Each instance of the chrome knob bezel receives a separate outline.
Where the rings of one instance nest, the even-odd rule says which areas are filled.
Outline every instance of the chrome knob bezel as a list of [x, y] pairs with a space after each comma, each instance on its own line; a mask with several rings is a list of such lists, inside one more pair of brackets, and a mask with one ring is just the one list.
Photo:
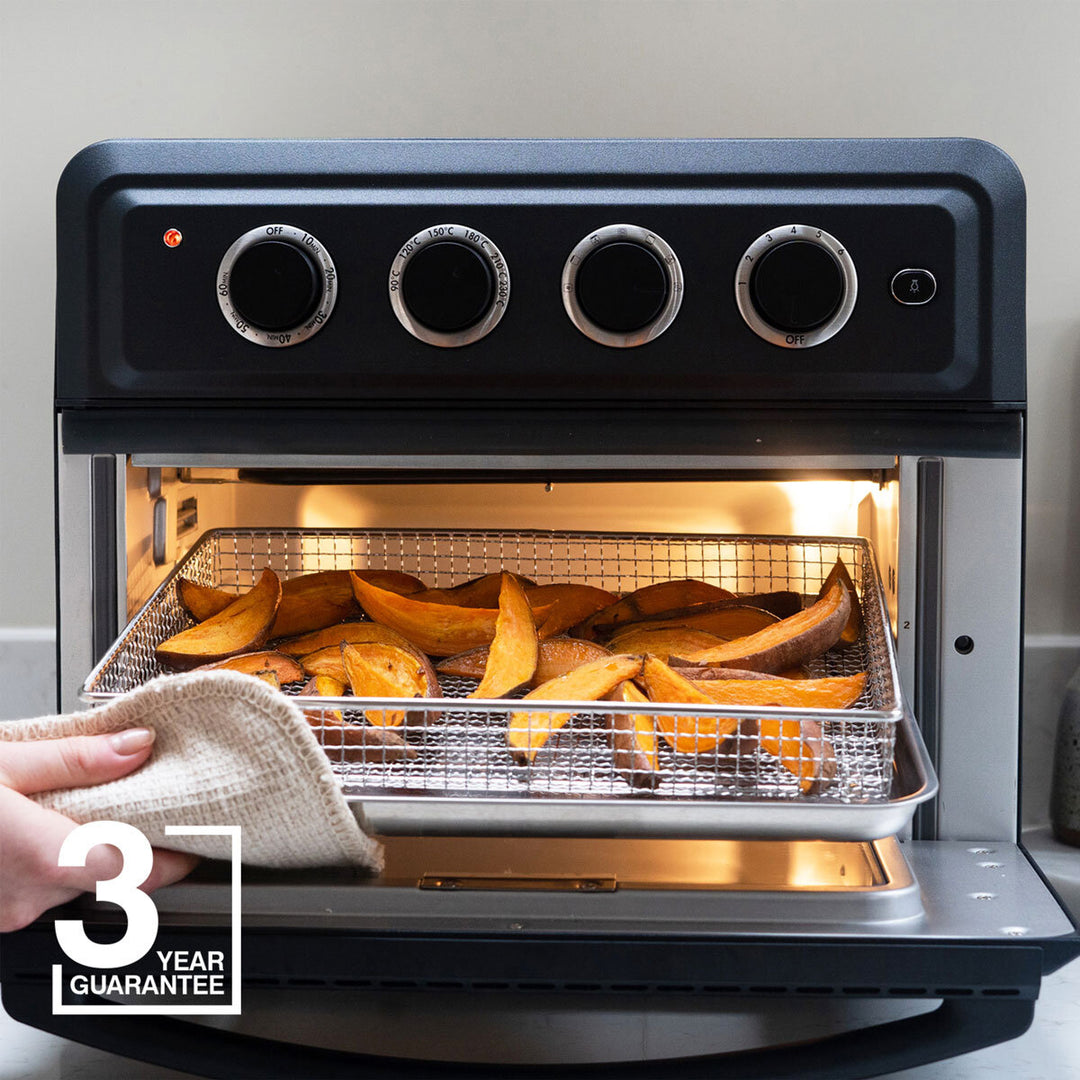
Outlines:
[[[491, 239], [476, 229], [457, 223], [445, 223], [425, 227], [404, 243], [391, 264], [388, 285], [391, 308], [401, 325], [412, 335], [425, 343], [444, 348], [461, 347], [482, 339], [494, 329], [505, 315], [510, 295], [510, 277], [506, 259]], [[493, 274], [495, 282], [495, 295], [491, 305], [480, 319], [462, 330], [449, 332], [432, 329], [414, 318], [406, 303], [402, 284], [410, 260], [428, 245], [449, 241], [459, 243], [474, 250], [485, 260]]]
[[[243, 234], [229, 247], [221, 261], [217, 273], [217, 298], [222, 313], [235, 331], [246, 339], [264, 347], [281, 348], [294, 346], [313, 337], [326, 323], [336, 303], [338, 290], [336, 267], [325, 246], [306, 230], [288, 224], [272, 223], [254, 228]], [[280, 330], [266, 330], [252, 326], [235, 307], [230, 293], [230, 278], [233, 266], [245, 251], [265, 241], [279, 241], [292, 244], [314, 260], [322, 281], [322, 287], [315, 311], [309, 318], [293, 327]]]

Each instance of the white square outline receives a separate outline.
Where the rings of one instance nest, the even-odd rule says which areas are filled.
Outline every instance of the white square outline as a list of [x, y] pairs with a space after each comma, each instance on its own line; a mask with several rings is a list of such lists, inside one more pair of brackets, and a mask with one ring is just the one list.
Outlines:
[[230, 910], [231, 922], [230, 933], [231, 953], [230, 1002], [225, 1005], [65, 1005], [62, 1000], [63, 980], [61, 963], [52, 965], [52, 1006], [54, 1015], [239, 1015], [241, 1011], [241, 935], [240, 826], [165, 826], [165, 835], [197, 836], [217, 835], [230, 837]]

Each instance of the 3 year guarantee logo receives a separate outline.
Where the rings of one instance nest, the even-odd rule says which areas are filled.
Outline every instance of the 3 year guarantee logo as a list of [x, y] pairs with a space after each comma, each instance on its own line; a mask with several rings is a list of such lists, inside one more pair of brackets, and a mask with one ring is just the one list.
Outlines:
[[54, 924], [58, 942], [69, 963], [52, 965], [52, 1002], [54, 1015], [109, 1015], [119, 1013], [149, 1015], [240, 1014], [240, 826], [166, 826], [165, 835], [223, 836], [229, 839], [230, 887], [230, 922], [227, 948], [159, 946], [159, 914], [152, 897], [138, 888], [150, 874], [154, 854], [148, 838], [134, 826], [116, 821], [97, 821], [77, 826], [65, 839], [59, 855], [59, 866], [83, 866], [91, 849], [104, 843], [120, 850], [124, 862], [118, 876], [97, 882], [96, 899], [120, 906], [127, 921], [121, 937], [103, 943], [88, 935], [83, 919], [60, 919]]

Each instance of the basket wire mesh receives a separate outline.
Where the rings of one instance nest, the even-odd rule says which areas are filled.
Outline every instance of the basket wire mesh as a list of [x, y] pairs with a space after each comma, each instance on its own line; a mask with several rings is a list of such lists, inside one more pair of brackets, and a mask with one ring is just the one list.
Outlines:
[[[378, 722], [401, 710], [401, 700], [340, 698], [303, 698], [303, 707], [348, 796], [373, 797], [648, 799], [674, 800], [761, 799], [863, 803], [889, 800], [897, 722], [903, 714], [879, 579], [868, 542], [855, 538], [654, 535], [593, 533], [275, 529], [221, 529], [206, 533], [133, 619], [83, 685], [83, 696], [92, 701], [108, 700], [168, 671], [154, 657], [157, 644], [193, 623], [179, 600], [176, 581], [181, 575], [203, 585], [241, 591], [251, 587], [266, 566], [283, 578], [325, 570], [390, 569], [413, 574], [432, 587], [444, 587], [506, 568], [539, 583], [577, 581], [621, 594], [661, 581], [690, 578], [708, 581], [741, 595], [791, 590], [812, 601], [838, 558], [845, 562], [861, 600], [864, 627], [857, 643], [830, 650], [807, 666], [809, 677], [867, 674], [863, 691], [853, 706], [840, 710], [720, 706], [709, 708], [608, 702], [520, 703], [462, 701], [478, 683], [458, 677], [440, 677], [441, 700], [410, 700], [406, 724], [385, 729]], [[661, 738], [652, 757], [613, 732], [640, 716], [677, 718], [679, 729], [702, 731], [699, 753], [676, 752]], [[511, 710], [532, 726], [557, 727], [529, 760], [507, 747], [507, 725]], [[739, 725], [733, 738], [705, 740], [718, 721]], [[282, 687], [295, 695], [299, 683]]]

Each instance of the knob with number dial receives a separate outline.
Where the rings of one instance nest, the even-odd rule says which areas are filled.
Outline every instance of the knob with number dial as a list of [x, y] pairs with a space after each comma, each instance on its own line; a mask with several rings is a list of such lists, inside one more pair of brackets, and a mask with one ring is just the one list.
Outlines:
[[847, 322], [854, 308], [857, 294], [857, 277], [854, 264], [846, 248], [834, 237], [820, 228], [799, 223], [779, 227], [763, 234], [744, 252], [736, 275], [735, 288], [736, 302], [741, 315], [751, 329], [766, 341], [788, 348], [804, 348], [818, 345], [835, 335]]
[[322, 328], [334, 307], [337, 295], [336, 268], [327, 250], [313, 235], [302, 229], [285, 224], [269, 224], [249, 230], [232, 244], [221, 261], [217, 275], [217, 291], [220, 310], [238, 334], [259, 345], [278, 348], [295, 345], [311, 337]]

